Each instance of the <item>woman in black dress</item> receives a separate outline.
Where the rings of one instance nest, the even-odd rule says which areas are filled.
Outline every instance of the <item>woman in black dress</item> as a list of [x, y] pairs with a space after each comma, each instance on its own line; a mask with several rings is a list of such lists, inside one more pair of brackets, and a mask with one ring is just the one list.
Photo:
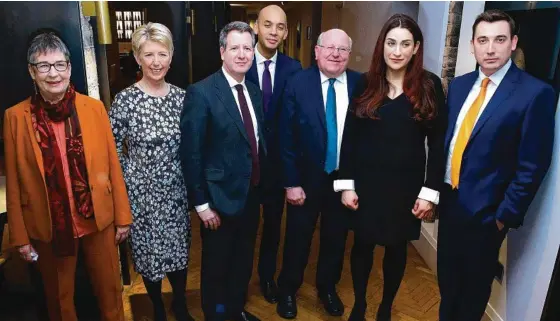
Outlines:
[[383, 298], [377, 313], [377, 321], [391, 320], [391, 307], [403, 277], [406, 263], [408, 241], [419, 239], [421, 220], [432, 216], [434, 207], [438, 202], [445, 169], [444, 138], [447, 121], [444, 95], [440, 79], [423, 68], [423, 36], [416, 22], [406, 15], [396, 14], [387, 21], [380, 33], [372, 59], [370, 69], [356, 86], [348, 112], [341, 150], [339, 175], [342, 181], [336, 186], [344, 186], [341, 203], [355, 211], [352, 216], [355, 239], [351, 255], [351, 269], [355, 294], [355, 303], [349, 321], [364, 320], [366, 308], [366, 295], [367, 285], [373, 262], [373, 252], [376, 245], [386, 246], [383, 267], [384, 283]]

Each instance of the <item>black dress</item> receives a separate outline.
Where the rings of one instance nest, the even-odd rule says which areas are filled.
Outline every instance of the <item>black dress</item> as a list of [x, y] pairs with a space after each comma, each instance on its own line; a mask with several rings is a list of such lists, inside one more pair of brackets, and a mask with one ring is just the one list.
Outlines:
[[354, 113], [355, 108], [354, 99], [362, 95], [367, 87], [367, 80], [364, 74], [353, 91], [353, 98], [348, 110], [341, 150], [339, 172], [339, 179], [353, 179], [359, 200], [359, 206], [357, 211], [351, 214], [352, 227], [357, 238], [365, 242], [388, 245], [419, 238], [421, 221], [414, 216], [411, 211], [423, 186], [439, 191], [442, 187], [445, 171], [444, 139], [447, 123], [447, 113], [444, 95], [440, 79], [429, 72], [429, 78], [433, 81], [437, 100], [437, 116], [430, 121], [424, 122], [415, 121], [412, 116], [412, 105], [404, 93], [393, 99], [386, 97], [377, 114], [380, 119], [358, 118]]

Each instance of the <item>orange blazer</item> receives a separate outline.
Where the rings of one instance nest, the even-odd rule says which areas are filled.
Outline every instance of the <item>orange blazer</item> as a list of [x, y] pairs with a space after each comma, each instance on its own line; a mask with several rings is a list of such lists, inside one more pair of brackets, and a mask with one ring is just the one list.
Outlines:
[[[47, 242], [52, 241], [52, 226], [46, 188], [42, 155], [32, 126], [30, 97], [24, 101], [6, 110], [4, 118], [3, 129], [5, 149], [6, 182], [6, 197], [11, 246], [29, 245], [31, 239]], [[100, 101], [76, 92], [76, 108], [81, 127], [89, 182], [92, 195], [95, 219], [98, 230], [103, 230], [112, 223], [118, 226], [128, 225], [133, 223], [126, 189], [108, 116], [104, 106]]]

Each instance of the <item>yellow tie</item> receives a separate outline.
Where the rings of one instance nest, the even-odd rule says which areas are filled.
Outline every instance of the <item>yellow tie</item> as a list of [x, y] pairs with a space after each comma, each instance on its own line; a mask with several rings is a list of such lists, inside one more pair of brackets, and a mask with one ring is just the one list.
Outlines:
[[488, 84], [490, 80], [489, 78], [484, 78], [482, 82], [479, 94], [468, 111], [460, 127], [454, 147], [451, 162], [451, 184], [454, 189], [458, 188], [462, 157], [464, 151], [476, 122], [480, 109], [484, 102]]

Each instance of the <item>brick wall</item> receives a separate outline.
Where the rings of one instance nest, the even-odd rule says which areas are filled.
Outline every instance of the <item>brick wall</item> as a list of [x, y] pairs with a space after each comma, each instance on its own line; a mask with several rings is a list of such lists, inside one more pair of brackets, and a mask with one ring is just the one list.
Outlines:
[[444, 51], [443, 63], [441, 76], [444, 89], [447, 94], [448, 85], [455, 75], [455, 68], [456, 64], [459, 40], [463, 6], [463, 1], [451, 1], [449, 5], [449, 14]]

